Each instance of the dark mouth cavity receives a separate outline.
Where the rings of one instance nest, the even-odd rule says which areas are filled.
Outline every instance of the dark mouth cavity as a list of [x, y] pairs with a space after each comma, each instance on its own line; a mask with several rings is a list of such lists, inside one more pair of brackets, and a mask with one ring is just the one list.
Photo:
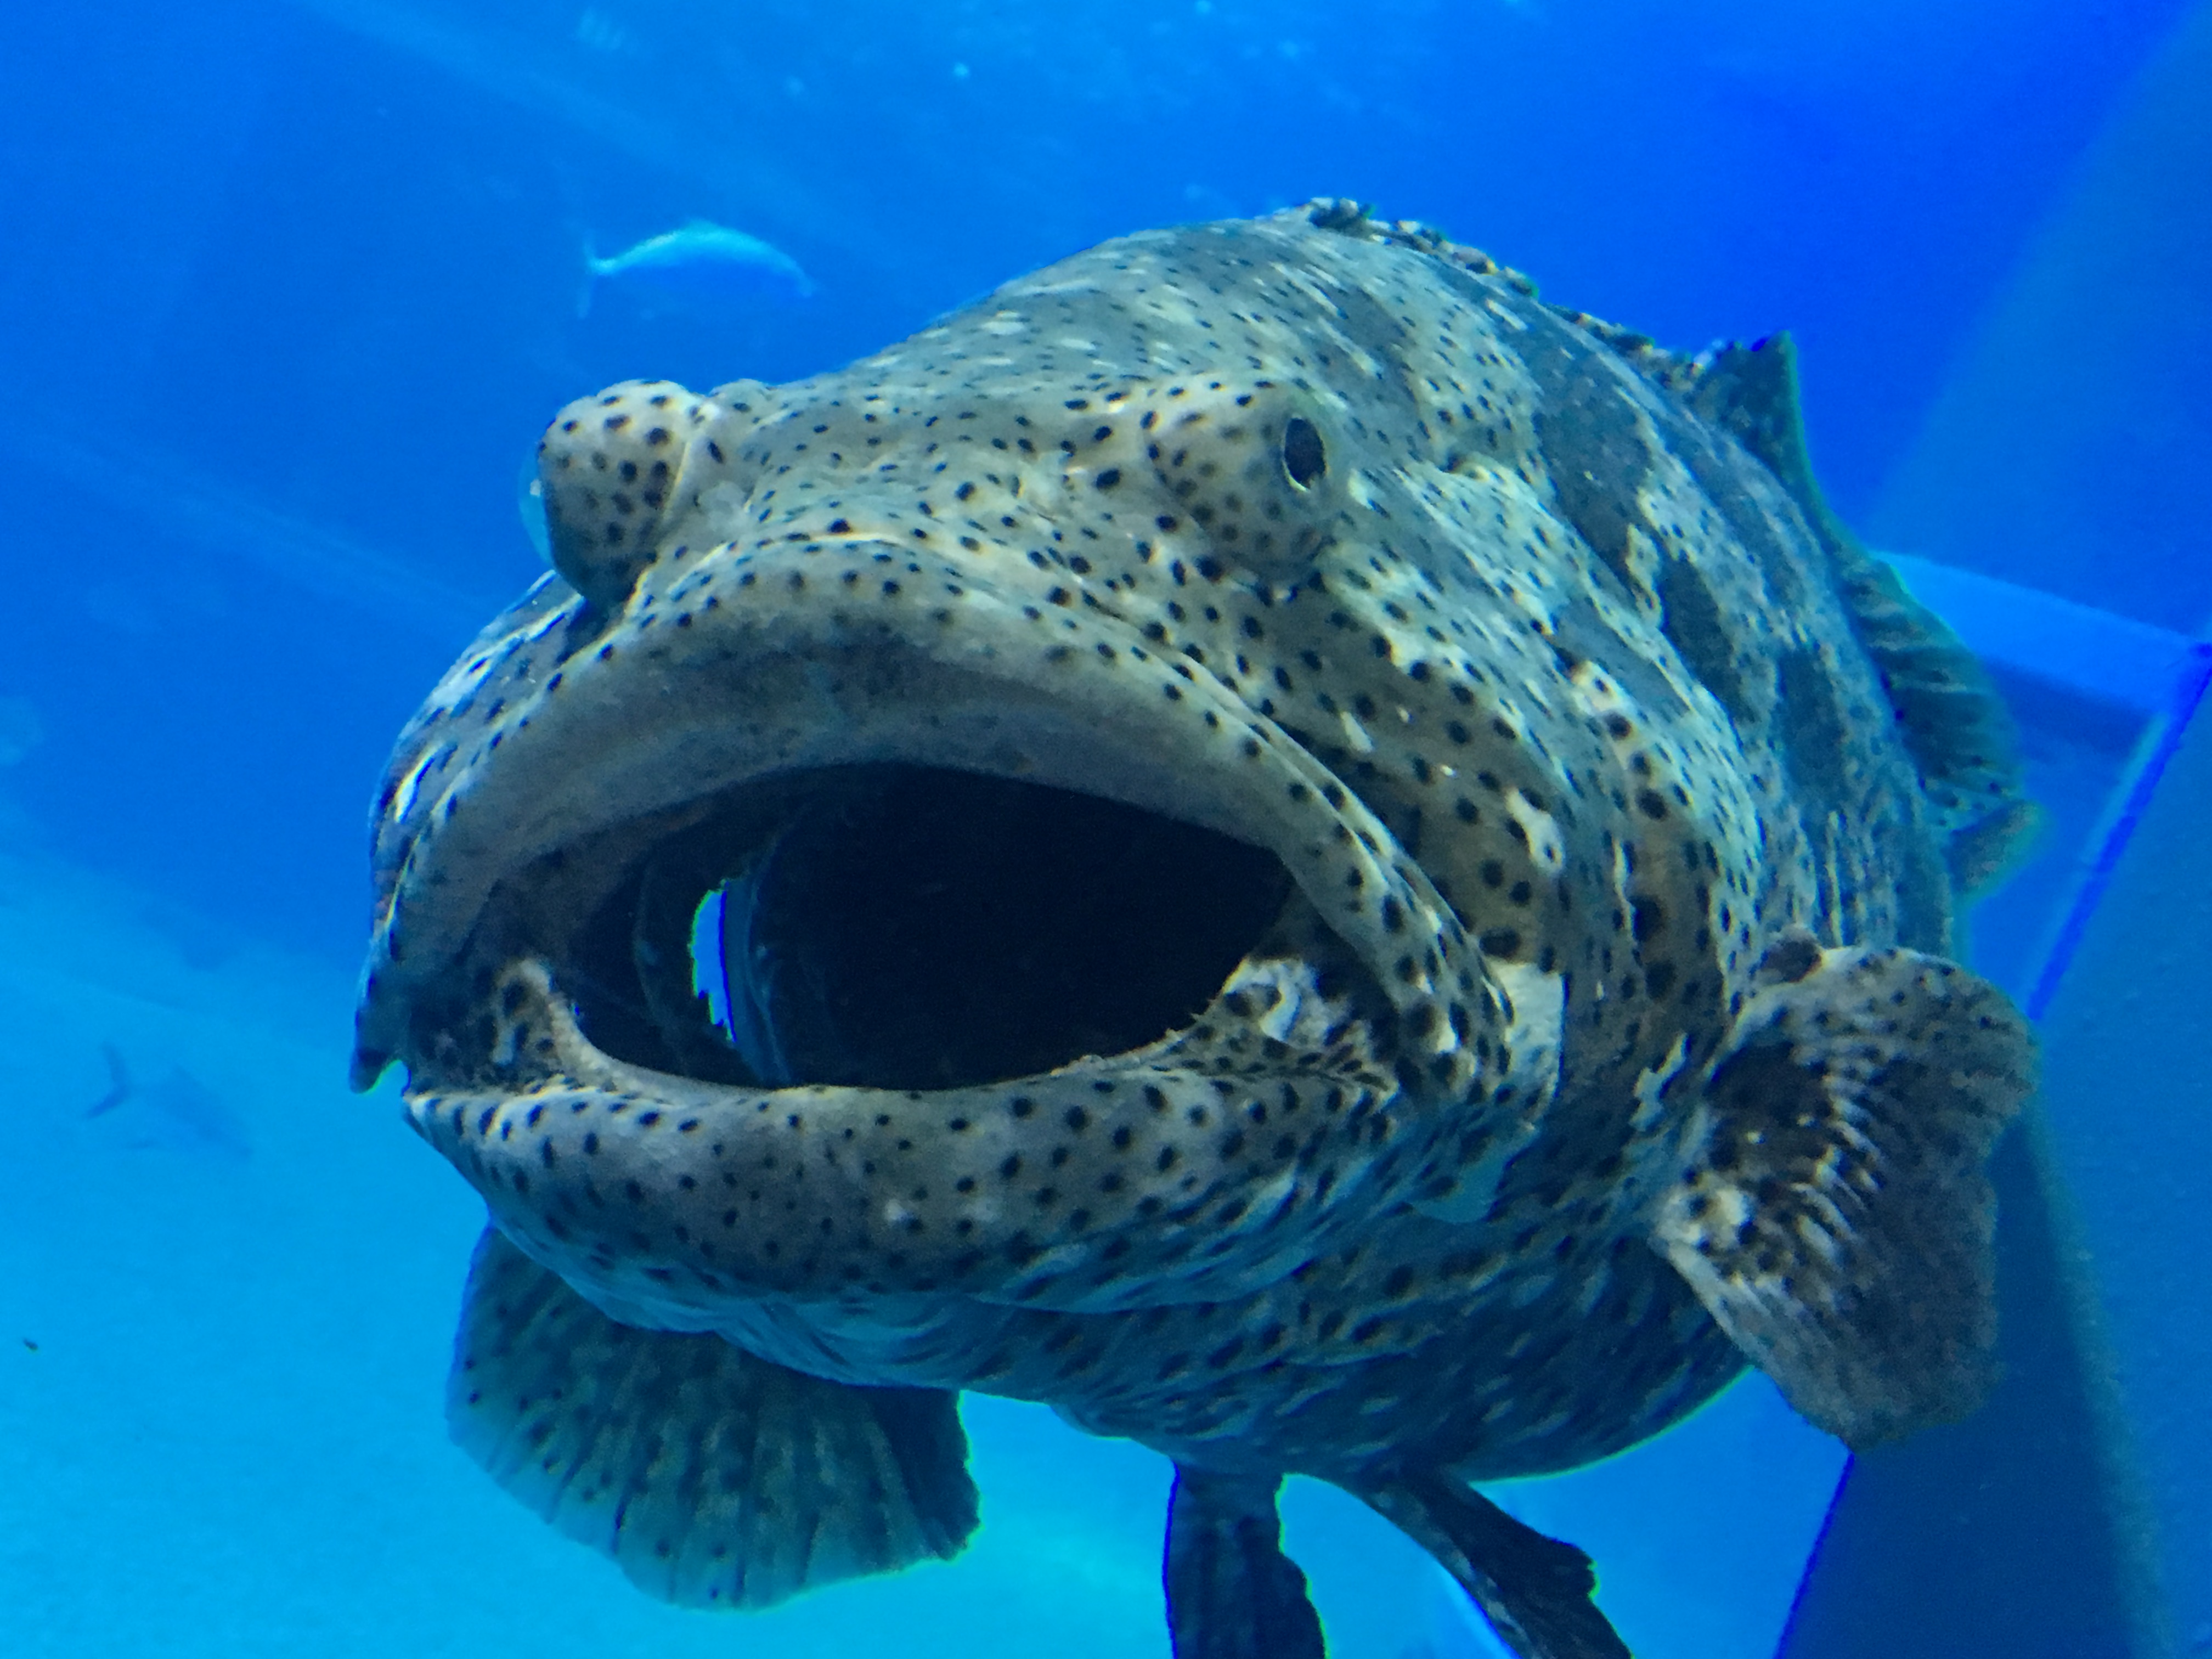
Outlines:
[[1292, 884], [1273, 855], [1228, 837], [1105, 799], [1006, 779], [908, 765], [868, 765], [806, 773], [750, 787], [642, 860], [575, 939], [565, 971], [586, 1035], [604, 1051], [640, 1065], [716, 1082], [778, 1087], [811, 1084], [931, 1091], [995, 1082], [1043, 1073], [1085, 1055], [1126, 1053], [1190, 1022], [1283, 911]]

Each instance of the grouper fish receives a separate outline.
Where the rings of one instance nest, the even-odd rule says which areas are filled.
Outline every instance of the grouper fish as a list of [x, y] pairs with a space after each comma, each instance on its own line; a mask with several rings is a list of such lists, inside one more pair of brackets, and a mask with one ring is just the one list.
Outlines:
[[662, 1598], [736, 1607], [957, 1552], [977, 1522], [957, 1392], [1018, 1397], [1174, 1461], [1164, 1572], [1175, 1652], [1187, 1659], [1310, 1659], [1324, 1639], [1275, 1515], [1285, 1474], [1334, 1482], [1426, 1546], [1525, 1659], [1621, 1654], [1584, 1553], [1509, 1518], [1475, 1483], [1573, 1468], [1655, 1435], [1754, 1364], [1810, 1421], [1860, 1447], [1972, 1409], [1993, 1346], [1990, 1146], [2032, 1085], [2032, 1040], [2002, 994], [1949, 960], [1958, 896], [2001, 868], [2028, 823], [2004, 716], [1975, 663], [1823, 507], [1804, 457], [1786, 339], [1684, 356], [1571, 310], [1479, 252], [1334, 198], [1277, 215], [1126, 237], [1021, 279], [873, 357], [792, 385], [624, 383], [562, 410], [539, 451], [555, 569], [483, 632], [402, 734], [375, 811], [374, 927], [358, 1016], [357, 1085], [404, 1063], [408, 1118], [487, 1200], [450, 1378], [455, 1437], [509, 1491]]

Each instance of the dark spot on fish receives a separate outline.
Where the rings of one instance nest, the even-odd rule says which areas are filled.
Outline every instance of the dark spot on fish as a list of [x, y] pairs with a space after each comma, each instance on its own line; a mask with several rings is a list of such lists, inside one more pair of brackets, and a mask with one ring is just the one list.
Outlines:
[[1722, 609], [1705, 580], [1688, 558], [1670, 556], [1662, 562], [1658, 585], [1662, 631], [1688, 668], [1739, 724], [1750, 724], [1755, 716], [1736, 665], [1734, 648]]
[[1794, 785], [1825, 809], [1840, 805], [1849, 795], [1849, 782], [1844, 769], [1851, 751], [1844, 715], [1837, 702], [1833, 678], [1815, 651], [1799, 647], [1783, 653], [1779, 662], [1775, 727], [1786, 767]]

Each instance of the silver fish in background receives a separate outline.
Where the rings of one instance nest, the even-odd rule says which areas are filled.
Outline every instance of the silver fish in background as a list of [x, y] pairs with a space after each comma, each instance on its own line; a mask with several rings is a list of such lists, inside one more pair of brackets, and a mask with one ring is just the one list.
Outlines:
[[810, 299], [817, 290], [814, 282], [789, 254], [757, 237], [704, 220], [693, 220], [673, 230], [649, 237], [613, 256], [598, 257], [586, 246], [577, 309], [580, 319], [590, 313], [599, 288], [608, 284], [635, 295], [642, 304], [669, 303], [690, 310], [725, 308], [761, 300], [787, 302]]
[[790, 386], [626, 383], [563, 410], [540, 449], [555, 575], [484, 632], [403, 734], [376, 811], [376, 921], [358, 1018], [357, 1083], [404, 1062], [411, 1122], [487, 1199], [448, 1400], [454, 1434], [507, 1489], [661, 1597], [736, 1607], [957, 1551], [976, 1522], [957, 1391], [1022, 1397], [1175, 1461], [1165, 1571], [1175, 1650], [1185, 1659], [1311, 1659], [1323, 1638], [1274, 1512], [1286, 1472], [1335, 1482], [1425, 1545], [1527, 1659], [1620, 1654], [1583, 1553], [1507, 1517], [1473, 1483], [1576, 1467], [1658, 1432], [1754, 1362], [1810, 1420], [1861, 1446], [1972, 1408], [1994, 1338], [1986, 1152], [2032, 1084], [2029, 1036], [2001, 994], [1947, 960], [1957, 894], [1999, 869], [2027, 826], [2003, 714], [1972, 660], [1829, 517], [1805, 465], [1786, 341], [1684, 357], [1539, 298], [1527, 280], [1425, 228], [1328, 199], [1288, 213], [1124, 238], [1025, 278], [873, 358]]
[[132, 1078], [122, 1052], [111, 1043], [101, 1048], [112, 1083], [108, 1090], [83, 1111], [87, 1120], [114, 1116], [131, 1138], [127, 1144], [136, 1150], [161, 1149], [242, 1164], [252, 1158], [252, 1139], [241, 1120], [224, 1100], [181, 1066], [172, 1066], [164, 1077], [147, 1085]]

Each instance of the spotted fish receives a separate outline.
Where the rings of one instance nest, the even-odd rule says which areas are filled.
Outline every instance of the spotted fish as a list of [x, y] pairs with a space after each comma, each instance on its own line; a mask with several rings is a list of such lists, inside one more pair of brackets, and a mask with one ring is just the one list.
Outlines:
[[2031, 1085], [2031, 1040], [2002, 994], [1948, 960], [1958, 894], [1999, 869], [2028, 822], [1997, 703], [1970, 658], [1825, 511], [1803, 459], [1787, 340], [1683, 357], [1577, 312], [1474, 250], [1332, 198], [1285, 214], [1127, 237], [1024, 278], [877, 356], [790, 386], [626, 383], [563, 410], [539, 451], [556, 571], [483, 632], [402, 735], [376, 811], [374, 929], [358, 1018], [357, 1084], [404, 1062], [411, 1123], [487, 1200], [448, 1400], [455, 1435], [508, 1489], [661, 1597], [732, 1607], [959, 1551], [978, 1515], [955, 1402], [963, 1389], [1049, 1403], [1082, 1429], [1142, 1441], [1175, 1462], [1164, 1571], [1175, 1650], [1185, 1659], [1316, 1656], [1323, 1639], [1274, 1510], [1285, 1473], [1335, 1482], [1428, 1547], [1527, 1659], [1620, 1654], [1583, 1553], [1509, 1519], [1474, 1483], [1572, 1468], [1654, 1435], [1756, 1364], [1812, 1422], [1862, 1446], [1971, 1409], [1993, 1343], [1987, 1151]]

